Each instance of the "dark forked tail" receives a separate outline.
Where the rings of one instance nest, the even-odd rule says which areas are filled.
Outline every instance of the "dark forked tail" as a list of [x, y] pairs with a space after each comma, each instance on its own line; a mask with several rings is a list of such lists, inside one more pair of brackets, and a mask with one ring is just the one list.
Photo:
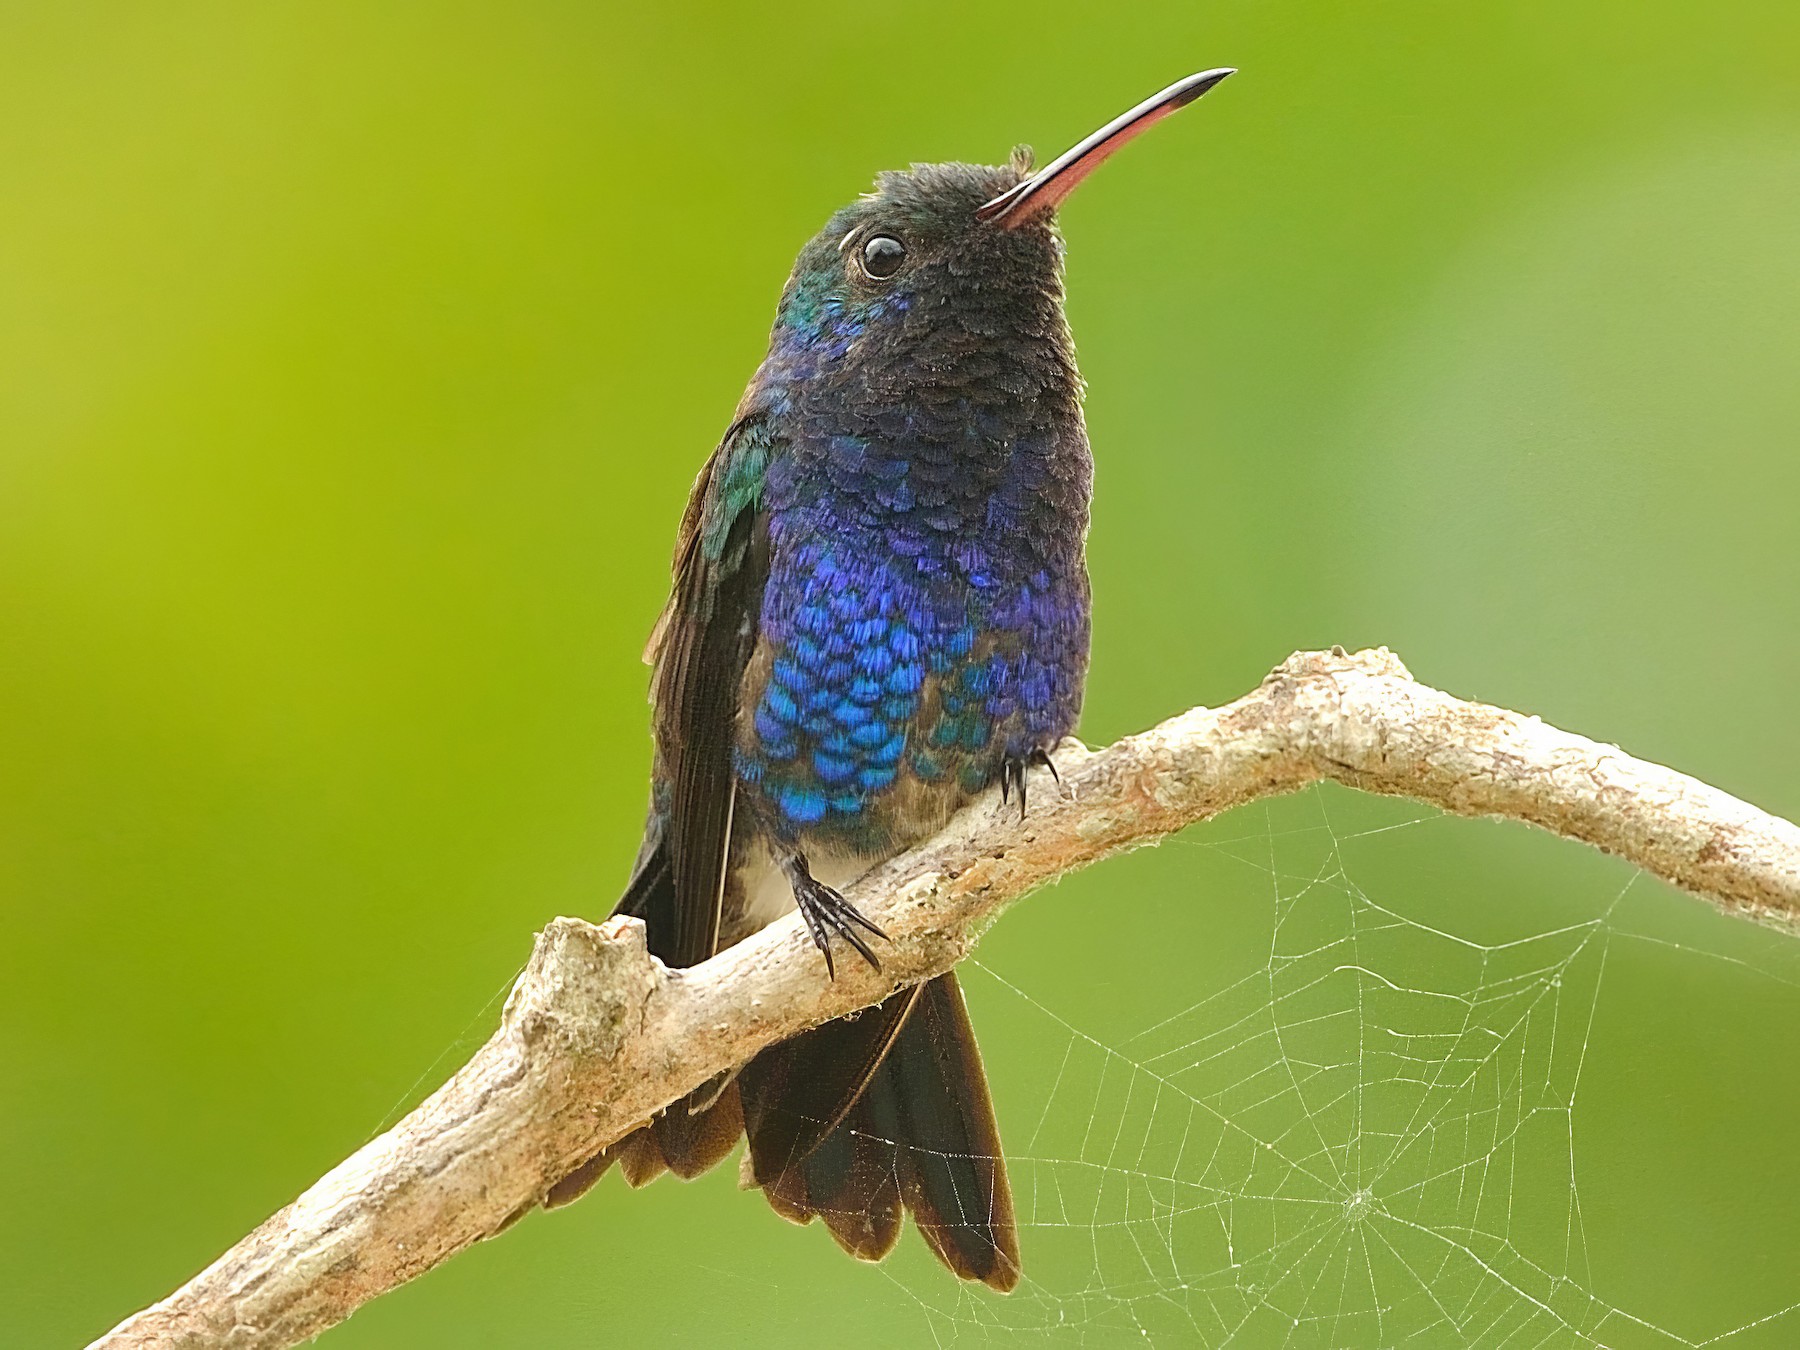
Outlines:
[[[956, 1274], [1003, 1292], [1015, 1287], [1020, 1273], [1017, 1229], [993, 1110], [971, 1023], [954, 975], [946, 974], [855, 1015], [834, 1021], [761, 1053], [721, 1088], [709, 1083], [595, 1157], [553, 1187], [545, 1202], [551, 1208], [572, 1201], [595, 1183], [616, 1160], [630, 1185], [641, 1186], [667, 1170], [689, 1179], [722, 1162], [745, 1132], [750, 1140], [745, 1180], [761, 1188], [775, 1211], [802, 1225], [819, 1216], [840, 1246], [861, 1259], [877, 1262], [895, 1247], [903, 1212], [910, 1212], [932, 1251]], [[658, 884], [641, 873], [619, 909], [646, 918], [651, 951], [659, 950]]]
[[[739, 1075], [743, 1115], [750, 1142], [750, 1175], [778, 1212], [799, 1223], [820, 1217], [843, 1249], [865, 1260], [879, 1260], [894, 1248], [904, 1208], [934, 1251], [954, 1273], [1005, 1292], [1020, 1278], [1017, 1230], [993, 1111], [971, 1024], [954, 975], [943, 975], [853, 1019], [843, 1019], [763, 1053]], [[826, 1090], [858, 1046], [871, 1049], [884, 1037], [888, 1047], [872, 1066], [863, 1089], [846, 1104]]]

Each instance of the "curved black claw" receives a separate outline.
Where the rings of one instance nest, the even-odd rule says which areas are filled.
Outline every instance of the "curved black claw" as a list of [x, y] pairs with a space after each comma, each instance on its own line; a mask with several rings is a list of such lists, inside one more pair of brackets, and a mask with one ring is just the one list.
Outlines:
[[812, 877], [805, 855], [797, 853], [787, 859], [783, 865], [800, 912], [815, 943], [823, 954], [829, 975], [835, 980], [835, 967], [830, 943], [833, 936], [840, 938], [856, 951], [872, 968], [880, 970], [880, 962], [859, 929], [885, 941], [888, 937], [879, 927], [865, 917], [836, 890]]
[[1007, 755], [1003, 761], [1000, 782], [1003, 802], [1010, 800], [1010, 793], [1016, 787], [1020, 804], [1020, 821], [1025, 820], [1027, 800], [1027, 773], [1030, 768], [1040, 766], [1048, 769], [1059, 786], [1062, 781], [1054, 763], [1046, 750], [1039, 748], [1021, 756]]

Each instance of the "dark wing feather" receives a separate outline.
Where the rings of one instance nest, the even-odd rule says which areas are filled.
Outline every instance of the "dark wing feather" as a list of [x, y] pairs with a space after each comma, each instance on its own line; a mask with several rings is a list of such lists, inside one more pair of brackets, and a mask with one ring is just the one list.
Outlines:
[[672, 949], [675, 936], [674, 886], [664, 820], [653, 806], [646, 827], [644, 841], [631, 878], [613, 913], [637, 917], [645, 923], [647, 947], [654, 953]]
[[[736, 779], [733, 759], [741, 681], [755, 643], [768, 566], [767, 525], [754, 492], [744, 492], [741, 453], [767, 451], [766, 430], [754, 417], [734, 424], [695, 482], [678, 535], [673, 590], [645, 653], [655, 667], [652, 684], [657, 746], [656, 786], [645, 837], [631, 881], [615, 910], [644, 920], [649, 950], [671, 967], [698, 965], [717, 951], [721, 903], [729, 862]], [[688, 1178], [711, 1168], [730, 1152], [742, 1130], [736, 1087], [728, 1083], [723, 1091], [704, 1087], [684, 1101], [674, 1103], [656, 1120], [593, 1157], [549, 1190], [546, 1204], [564, 1205], [588, 1190], [616, 1160], [632, 1186], [645, 1184], [666, 1169]]]
[[672, 926], [666, 950], [652, 942], [651, 950], [670, 966], [697, 965], [716, 952], [736, 793], [734, 753], [742, 678], [755, 645], [768, 565], [767, 523], [752, 494], [733, 493], [735, 460], [764, 430], [756, 420], [735, 424], [696, 482], [677, 544], [675, 585], [650, 647], [656, 670], [653, 683], [660, 778], [666, 792], [664, 842], [672, 887]]
[[671, 788], [668, 834], [675, 917], [672, 949], [657, 954], [672, 966], [694, 965], [716, 953], [736, 794], [733, 756], [742, 676], [756, 640], [758, 614], [767, 567], [766, 532], [760, 520], [747, 513], [732, 524], [721, 559], [688, 568], [678, 580], [675, 613], [667, 634], [657, 682], [660, 739]]

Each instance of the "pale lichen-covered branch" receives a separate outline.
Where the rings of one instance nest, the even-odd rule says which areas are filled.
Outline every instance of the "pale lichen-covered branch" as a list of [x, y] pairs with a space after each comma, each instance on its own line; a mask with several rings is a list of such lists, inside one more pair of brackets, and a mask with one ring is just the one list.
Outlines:
[[1800, 923], [1800, 828], [1686, 776], [1515, 713], [1460, 700], [1415, 682], [1388, 651], [1298, 653], [1247, 696], [1221, 709], [1196, 709], [1095, 753], [1070, 742], [1056, 755], [1062, 786], [1034, 773], [1028, 816], [986, 801], [962, 813], [941, 835], [870, 873], [848, 894], [889, 935], [880, 972], [843, 960], [834, 983], [796, 918], [785, 919], [701, 966], [672, 972], [649, 956], [636, 921], [556, 919], [544, 931], [491, 1039], [449, 1081], [396, 1126], [361, 1149], [174, 1293], [94, 1342], [95, 1347], [289, 1347], [320, 1333], [365, 1303], [506, 1226], [574, 1166], [697, 1085], [773, 1043], [954, 966], [997, 912], [1044, 881], [1234, 807], [1325, 779], [1462, 813], [1521, 820], [1608, 851], [1732, 913], [1790, 929]]

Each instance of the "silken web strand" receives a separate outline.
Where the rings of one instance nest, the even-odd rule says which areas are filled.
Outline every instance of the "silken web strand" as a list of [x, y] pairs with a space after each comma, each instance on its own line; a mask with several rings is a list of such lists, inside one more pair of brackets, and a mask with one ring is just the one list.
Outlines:
[[[1026, 1268], [1021, 1287], [1006, 1299], [951, 1284], [935, 1269], [883, 1266], [900, 1305], [917, 1310], [920, 1343], [1332, 1347], [1765, 1347], [1800, 1339], [1800, 1273], [1786, 1298], [1717, 1327], [1666, 1326], [1612, 1296], [1594, 1258], [1582, 1193], [1580, 1096], [1611, 961], [1623, 943], [1669, 941], [1631, 928], [1621, 906], [1653, 882], [1611, 862], [1608, 892], [1559, 907], [1569, 921], [1487, 944], [1406, 914], [1365, 891], [1345, 868], [1345, 845], [1387, 833], [1379, 847], [1403, 849], [1419, 829], [1481, 829], [1400, 803], [1383, 803], [1399, 821], [1340, 835], [1329, 818], [1350, 797], [1313, 790], [1265, 814], [1263, 830], [1200, 842], [1267, 876], [1270, 940], [1264, 964], [1117, 1044], [1092, 1035], [977, 957], [962, 968], [978, 1026], [984, 1010], [1017, 999], [1050, 1048], [1036, 1118], [1001, 1100]], [[1782, 938], [1771, 935], [1769, 965], [1748, 965], [1743, 977], [1776, 981], [1785, 1007], [1800, 1013], [1800, 981]], [[1677, 943], [1683, 960], [1745, 962]], [[1316, 821], [1278, 830], [1274, 818]], [[985, 1037], [992, 1062], [1004, 1049]]]

